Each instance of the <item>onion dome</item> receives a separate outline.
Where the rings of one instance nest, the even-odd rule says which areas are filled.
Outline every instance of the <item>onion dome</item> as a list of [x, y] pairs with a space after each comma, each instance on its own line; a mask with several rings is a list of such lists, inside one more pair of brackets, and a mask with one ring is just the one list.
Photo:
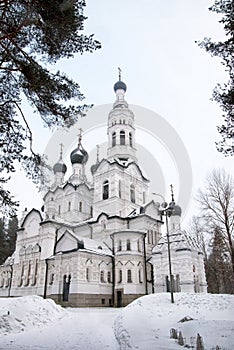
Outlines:
[[81, 144], [79, 144], [78, 147], [71, 152], [70, 159], [72, 164], [83, 164], [87, 163], [88, 159], [88, 154], [86, 150], [85, 150]]
[[65, 174], [67, 170], [67, 166], [64, 163], [62, 158], [63, 154], [63, 144], [60, 144], [60, 157], [57, 163], [54, 164], [53, 169], [54, 173], [61, 173]]
[[114, 90], [115, 92], [120, 89], [124, 90], [126, 93], [127, 88], [126, 84], [120, 80], [119, 81], [115, 83], [114, 88]]
[[64, 174], [65, 174], [67, 170], [67, 167], [63, 162], [61, 158], [53, 167], [54, 174], [55, 173], [56, 173], [60, 172]]
[[172, 216], [181, 216], [182, 212], [182, 210], [180, 206], [179, 205], [175, 205], [172, 211], [171, 217]]
[[121, 89], [125, 91], [126, 93], [127, 87], [125, 83], [121, 81], [121, 70], [118, 66], [119, 76], [119, 81], [115, 83], [114, 88], [115, 93], [116, 91]]

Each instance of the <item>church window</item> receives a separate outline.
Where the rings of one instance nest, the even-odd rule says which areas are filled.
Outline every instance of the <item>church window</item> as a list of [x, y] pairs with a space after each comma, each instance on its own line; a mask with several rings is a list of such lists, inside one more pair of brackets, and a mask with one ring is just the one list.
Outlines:
[[103, 184], [103, 200], [105, 200], [109, 198], [109, 182], [107, 179]]
[[122, 193], [122, 189], [121, 186], [122, 188], [121, 184], [121, 180], [119, 180], [119, 184], [118, 188], [119, 192], [119, 197], [120, 199], [122, 195], [121, 191]]
[[113, 132], [112, 135], [112, 147], [116, 146], [116, 132]]
[[53, 285], [54, 279], [54, 273], [51, 273], [50, 276], [49, 281], [49, 285]]
[[125, 145], [125, 131], [120, 131], [120, 145]]
[[153, 245], [154, 243], [154, 239], [153, 230], [150, 230], [151, 242]]
[[92, 217], [93, 213], [93, 206], [90, 206], [90, 214]]
[[122, 249], [122, 242], [120, 239], [118, 242], [118, 249], [116, 250], [121, 251]]
[[138, 251], [140, 252], [141, 250], [141, 243], [139, 238], [137, 242]]
[[131, 244], [130, 239], [127, 239], [126, 250], [129, 250], [127, 251], [131, 250]]
[[104, 283], [105, 282], [104, 277], [104, 272], [103, 269], [100, 273], [100, 282]]
[[129, 136], [129, 144], [132, 148], [133, 145], [132, 140], [132, 134], [130, 131]]
[[82, 202], [79, 202], [79, 212], [82, 212]]
[[123, 124], [125, 124], [125, 120], [123, 120]]
[[129, 268], [129, 270], [127, 270], [127, 281], [128, 283], [132, 283], [132, 272]]
[[59, 205], [58, 208], [58, 215], [62, 214], [61, 213], [61, 205]]
[[132, 203], [135, 203], [135, 186], [132, 184], [131, 183], [130, 190], [130, 199]]
[[38, 260], [36, 260], [35, 263], [34, 273], [34, 277], [32, 283], [32, 285], [36, 285], [37, 280], [38, 266]]
[[143, 192], [143, 204], [145, 204], [146, 200], [146, 194], [144, 190]]
[[109, 270], [107, 274], [107, 279], [108, 283], [111, 283], [111, 273]]
[[69, 200], [68, 205], [68, 211], [72, 210], [71, 209], [71, 202]]
[[90, 273], [89, 268], [86, 268], [86, 281], [89, 281], [90, 279]]
[[150, 245], [150, 233], [149, 235], [150, 231], [148, 229], [147, 232], [147, 241]]
[[142, 283], [142, 271], [140, 268], [138, 272], [139, 279], [139, 283]]
[[122, 270], [119, 270], [119, 276], [118, 283], [121, 283], [122, 281]]

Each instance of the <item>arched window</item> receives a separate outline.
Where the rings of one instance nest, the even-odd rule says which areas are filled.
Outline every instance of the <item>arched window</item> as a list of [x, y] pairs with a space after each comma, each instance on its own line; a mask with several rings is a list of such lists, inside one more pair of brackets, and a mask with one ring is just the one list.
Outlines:
[[131, 250], [131, 244], [130, 239], [127, 239], [126, 250], [129, 250], [127, 251]]
[[122, 242], [120, 239], [118, 242], [118, 246], [117, 250], [120, 251], [122, 250]]
[[119, 270], [119, 276], [118, 283], [121, 283], [122, 281], [122, 270]]
[[130, 283], [132, 282], [132, 271], [131, 270], [127, 270], [127, 282]]
[[89, 281], [90, 279], [90, 277], [89, 268], [86, 268], [86, 280]]
[[100, 280], [103, 284], [105, 282], [104, 277], [104, 272], [103, 269], [100, 273]]
[[68, 205], [68, 211], [72, 210], [71, 209], [71, 202], [69, 200]]
[[82, 212], [82, 202], [79, 202], [79, 212]]
[[125, 131], [120, 131], [120, 145], [125, 145]]
[[111, 283], [111, 273], [109, 270], [107, 274], [107, 279], [108, 283]]
[[129, 136], [129, 144], [132, 148], [133, 145], [132, 140], [132, 134], [130, 131]]
[[141, 242], [139, 238], [137, 242], [138, 251], [140, 252], [141, 250]]
[[146, 200], [146, 194], [144, 190], [143, 192], [143, 204], [145, 204]]
[[58, 208], [58, 215], [62, 214], [61, 213], [61, 205], [59, 205]]
[[119, 180], [119, 187], [118, 185], [119, 189], [118, 187], [119, 193], [119, 198], [123, 197], [122, 196], [122, 190], [121, 186], [122, 188], [121, 184], [121, 180]]
[[103, 200], [108, 199], [109, 197], [109, 182], [107, 179], [105, 182], [104, 180], [103, 187]]
[[112, 135], [112, 146], [113, 148], [116, 144], [116, 132], [113, 132]]
[[125, 120], [123, 120], [123, 124], [125, 124]]
[[139, 283], [142, 283], [142, 272], [140, 268], [138, 272], [139, 279]]
[[131, 183], [130, 190], [130, 199], [132, 203], [135, 203], [135, 186], [132, 184]]

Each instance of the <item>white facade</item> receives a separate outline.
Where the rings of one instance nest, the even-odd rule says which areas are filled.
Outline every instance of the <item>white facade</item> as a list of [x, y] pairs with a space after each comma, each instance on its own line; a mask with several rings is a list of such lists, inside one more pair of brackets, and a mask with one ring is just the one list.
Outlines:
[[[126, 305], [138, 297], [153, 291], [168, 291], [165, 284], [168, 266], [166, 251], [161, 236], [162, 217], [158, 205], [153, 201], [149, 202], [149, 180], [145, 178], [137, 161], [135, 137], [134, 115], [125, 100], [126, 85], [119, 80], [115, 85], [116, 100], [109, 114], [107, 123], [108, 139], [107, 158], [97, 162], [90, 168], [94, 180], [90, 184], [86, 178], [88, 154], [83, 148], [79, 137], [78, 146], [71, 154], [73, 172], [66, 181], [66, 166], [63, 162], [61, 153], [59, 161], [54, 165], [54, 183], [44, 197], [44, 204], [41, 212], [35, 209], [24, 212], [18, 232], [15, 252], [0, 268], [0, 296], [16, 296], [36, 294], [52, 298], [63, 305], [90, 306]], [[195, 291], [205, 291], [205, 279], [202, 255], [196, 248], [186, 250], [177, 248], [172, 253], [174, 274], [180, 276], [178, 289], [184, 291], [196, 287]], [[179, 230], [179, 219], [175, 215], [171, 220], [174, 229]], [[175, 249], [173, 243], [170, 248]]]

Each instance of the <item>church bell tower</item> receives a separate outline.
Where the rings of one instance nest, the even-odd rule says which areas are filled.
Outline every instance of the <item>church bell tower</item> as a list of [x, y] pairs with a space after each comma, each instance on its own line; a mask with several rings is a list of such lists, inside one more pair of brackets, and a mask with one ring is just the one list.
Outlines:
[[114, 84], [114, 89], [116, 96], [116, 100], [113, 105], [113, 107], [109, 114], [108, 119], [108, 147], [107, 154], [108, 160], [115, 159], [124, 164], [129, 161], [137, 162], [136, 154], [135, 141], [135, 137], [134, 116], [133, 112], [128, 108], [128, 104], [125, 99], [125, 94], [127, 87], [125, 83], [121, 81], [121, 71], [119, 67], [119, 80]]

